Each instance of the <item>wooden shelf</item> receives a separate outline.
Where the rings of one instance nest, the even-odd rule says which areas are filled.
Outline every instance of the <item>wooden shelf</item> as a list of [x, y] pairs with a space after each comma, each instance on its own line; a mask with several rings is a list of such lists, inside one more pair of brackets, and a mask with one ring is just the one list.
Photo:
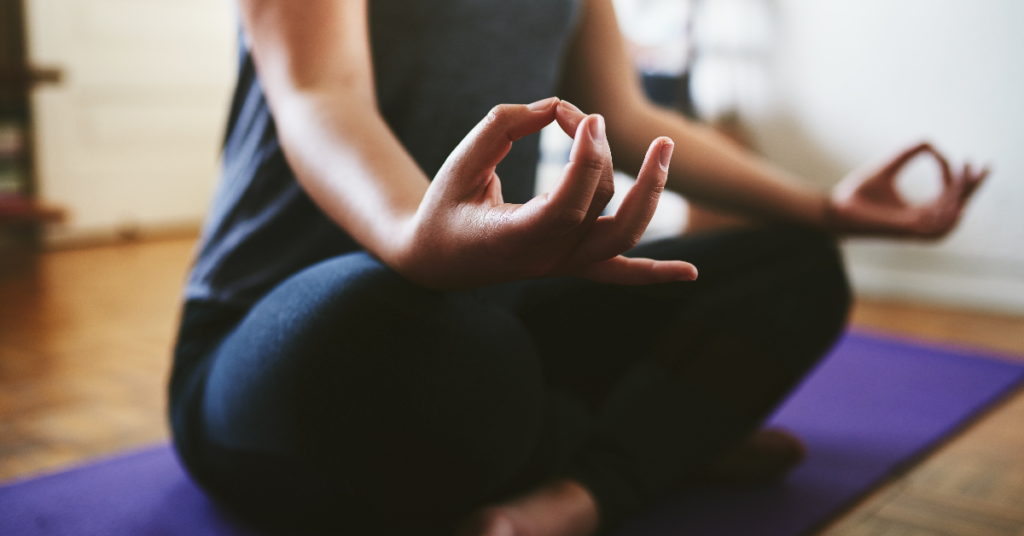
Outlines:
[[0, 198], [0, 228], [51, 223], [56, 223], [64, 220], [65, 212], [63, 208], [42, 205], [37, 201], [20, 195], [2, 194]]

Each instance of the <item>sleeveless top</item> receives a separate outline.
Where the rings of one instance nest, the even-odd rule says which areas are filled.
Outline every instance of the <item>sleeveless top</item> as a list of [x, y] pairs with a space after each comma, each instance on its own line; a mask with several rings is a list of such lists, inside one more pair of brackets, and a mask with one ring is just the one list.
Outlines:
[[[382, 117], [428, 177], [432, 177], [459, 142], [493, 106], [502, 103], [528, 103], [554, 95], [559, 81], [564, 52], [576, 19], [577, 0], [369, 0], [369, 25], [378, 104]], [[318, 208], [298, 184], [282, 152], [253, 61], [242, 39], [238, 80], [233, 97], [223, 153], [222, 177], [203, 229], [197, 257], [185, 290], [185, 298], [248, 307], [280, 282], [305, 267], [334, 256], [362, 248]], [[537, 134], [518, 141], [498, 168], [505, 201], [521, 203], [532, 197], [538, 154]]]

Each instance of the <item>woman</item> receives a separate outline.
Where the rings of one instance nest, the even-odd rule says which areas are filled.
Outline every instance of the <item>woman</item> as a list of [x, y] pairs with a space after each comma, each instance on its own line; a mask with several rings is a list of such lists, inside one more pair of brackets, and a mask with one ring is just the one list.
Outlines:
[[[241, 1], [244, 51], [224, 152], [224, 174], [188, 286], [171, 385], [171, 421], [180, 458], [211, 495], [241, 515], [296, 527], [377, 533], [588, 534], [613, 528], [644, 505], [701, 474], [732, 472], [780, 475], [799, 457], [799, 443], [783, 434], [752, 434], [773, 407], [829, 347], [843, 326], [849, 299], [841, 262], [827, 232], [933, 236], [948, 233], [984, 172], [954, 171], [925, 143], [908, 149], [879, 171], [845, 180], [832, 197], [816, 192], [704, 129], [645, 102], [622, 46], [610, 0], [376, 0]], [[710, 232], [635, 248], [666, 185], [697, 201], [770, 223], [755, 229]], [[539, 129], [554, 120], [575, 139], [569, 164], [552, 194], [531, 199]], [[926, 152], [942, 163], [946, 189], [927, 207], [905, 207], [893, 191], [892, 179], [904, 162]], [[612, 193], [612, 157], [639, 177], [615, 216], [600, 216]], [[712, 461], [732, 448], [732, 464]]]

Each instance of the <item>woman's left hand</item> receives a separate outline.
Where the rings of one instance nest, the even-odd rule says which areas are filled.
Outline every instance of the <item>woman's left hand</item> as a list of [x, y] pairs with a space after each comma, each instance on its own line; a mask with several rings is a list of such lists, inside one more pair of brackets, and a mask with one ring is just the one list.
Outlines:
[[[955, 172], [944, 156], [928, 143], [922, 143], [905, 150], [880, 168], [866, 172], [853, 172], [837, 185], [826, 205], [826, 222], [830, 230], [844, 234], [864, 234], [932, 238], [943, 237], [954, 228], [968, 200], [989, 172], [987, 168], [976, 170], [968, 163]], [[896, 189], [895, 179], [909, 161], [921, 154], [929, 154], [937, 160], [942, 173], [943, 189], [936, 199], [924, 205], [911, 205], [902, 198]]]

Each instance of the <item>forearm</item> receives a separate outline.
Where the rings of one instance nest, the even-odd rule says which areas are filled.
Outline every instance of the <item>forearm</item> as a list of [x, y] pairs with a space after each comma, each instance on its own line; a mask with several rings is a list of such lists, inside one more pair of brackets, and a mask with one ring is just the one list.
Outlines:
[[825, 194], [737, 145], [712, 129], [691, 123], [675, 113], [644, 103], [638, 105], [620, 121], [609, 120], [609, 140], [618, 165], [626, 169], [637, 169], [646, 146], [644, 141], [662, 135], [672, 138], [678, 144], [672, 160], [667, 187], [701, 204], [763, 219], [788, 222], [820, 228], [825, 228]]
[[285, 156], [300, 183], [316, 204], [347, 233], [392, 267], [407, 235], [405, 228], [420, 204], [429, 182], [380, 116], [377, 108], [368, 35], [365, 0], [305, 0], [301, 2], [246, 0], [239, 3], [243, 26], [251, 42], [252, 53]]
[[372, 105], [362, 106], [355, 104], [342, 93], [334, 92], [300, 91], [278, 99], [273, 103], [279, 136], [285, 154], [300, 183], [313, 200], [327, 215], [362, 245], [390, 265], [394, 265], [407, 237], [406, 227], [416, 211], [429, 184], [428, 179], [405, 150]]

